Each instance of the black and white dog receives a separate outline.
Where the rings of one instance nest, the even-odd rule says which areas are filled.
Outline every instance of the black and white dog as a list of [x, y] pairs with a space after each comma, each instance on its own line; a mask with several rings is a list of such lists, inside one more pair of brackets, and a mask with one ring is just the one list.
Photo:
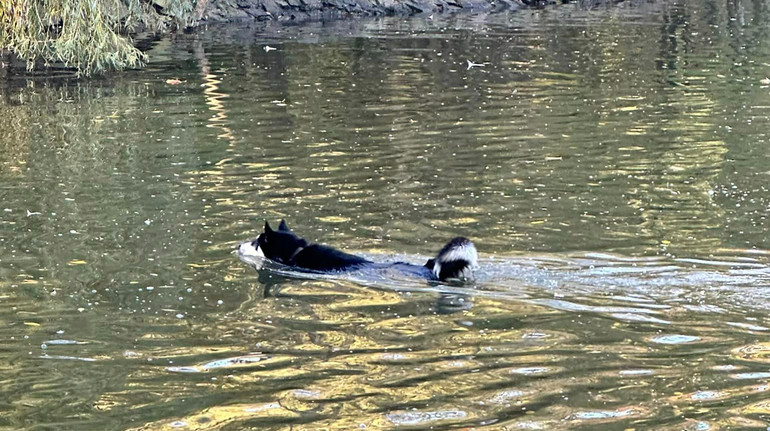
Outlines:
[[245, 262], [254, 264], [253, 258], [262, 258], [301, 270], [326, 273], [332, 272], [351, 271], [369, 268], [380, 269], [395, 269], [408, 274], [432, 280], [444, 281], [454, 279], [464, 280], [472, 278], [473, 271], [478, 268], [476, 248], [470, 240], [462, 237], [457, 237], [449, 241], [438, 253], [435, 258], [429, 260], [422, 266], [402, 262], [376, 263], [359, 256], [349, 254], [325, 245], [313, 244], [293, 233], [283, 219], [277, 230], [273, 230], [267, 221], [262, 233], [254, 240], [241, 243], [238, 248], [239, 257]]

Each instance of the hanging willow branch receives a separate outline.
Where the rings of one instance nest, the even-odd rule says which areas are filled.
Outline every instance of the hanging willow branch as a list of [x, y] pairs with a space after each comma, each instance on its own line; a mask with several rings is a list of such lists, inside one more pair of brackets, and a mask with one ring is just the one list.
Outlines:
[[108, 70], [140, 67], [146, 60], [146, 56], [133, 46], [126, 33], [141, 28], [159, 31], [175, 26], [188, 26], [195, 18], [195, 0], [0, 0], [0, 51], [10, 52], [27, 62], [30, 69], [38, 65], [59, 64], [77, 69], [78, 73], [87, 75]]

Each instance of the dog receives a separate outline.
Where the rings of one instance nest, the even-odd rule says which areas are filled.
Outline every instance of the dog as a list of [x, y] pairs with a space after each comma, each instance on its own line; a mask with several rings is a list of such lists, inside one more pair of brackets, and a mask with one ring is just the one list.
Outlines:
[[474, 271], [478, 268], [478, 257], [476, 248], [470, 240], [462, 237], [453, 238], [439, 251], [435, 258], [429, 260], [423, 266], [401, 262], [377, 263], [362, 257], [347, 253], [325, 245], [311, 243], [292, 232], [284, 220], [281, 220], [277, 230], [272, 229], [266, 220], [264, 230], [255, 240], [243, 242], [238, 247], [238, 253], [242, 260], [248, 263], [254, 258], [261, 258], [303, 271], [327, 273], [352, 271], [370, 268], [379, 269], [395, 269], [407, 274], [423, 277], [430, 280], [442, 281], [471, 279]]

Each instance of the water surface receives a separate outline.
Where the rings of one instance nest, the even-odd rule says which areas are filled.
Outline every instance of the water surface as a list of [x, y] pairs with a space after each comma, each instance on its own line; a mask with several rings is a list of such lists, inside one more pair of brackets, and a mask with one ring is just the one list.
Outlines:
[[[766, 429], [768, 417], [770, 273], [768, 119], [770, 108], [770, 12], [765, 4], [669, 1], [594, 8], [566, 5], [487, 16], [464, 15], [332, 22], [283, 27], [269, 24], [219, 26], [156, 41], [148, 68], [90, 80], [5, 78], [0, 116], [0, 429], [154, 430], [479, 429]], [[322, 277], [250, 268], [231, 253], [238, 242], [255, 235], [264, 220], [284, 219], [306, 237], [375, 259], [423, 262], [456, 234], [474, 239], [483, 265], [474, 284], [442, 286], [402, 277], [351, 275]]]

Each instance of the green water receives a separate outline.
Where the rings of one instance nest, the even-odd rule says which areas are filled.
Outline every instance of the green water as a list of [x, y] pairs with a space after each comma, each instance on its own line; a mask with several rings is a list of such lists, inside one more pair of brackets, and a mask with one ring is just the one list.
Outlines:
[[[770, 97], [770, 6], [763, 2], [663, 1], [594, 8], [566, 5], [487, 16], [466, 15], [330, 22], [290, 26], [236, 25], [211, 27], [154, 42], [148, 68], [90, 80], [4, 77], [0, 115], [0, 430], [57, 430], [648, 429], [685, 430], [766, 429], [770, 420], [770, 321], [769, 146]], [[319, 276], [253, 269], [232, 253], [237, 243], [255, 236], [266, 218], [275, 224], [282, 217], [303, 236], [378, 260], [424, 261], [456, 234], [472, 238], [479, 250], [481, 268], [473, 285], [438, 286], [403, 277]]]

